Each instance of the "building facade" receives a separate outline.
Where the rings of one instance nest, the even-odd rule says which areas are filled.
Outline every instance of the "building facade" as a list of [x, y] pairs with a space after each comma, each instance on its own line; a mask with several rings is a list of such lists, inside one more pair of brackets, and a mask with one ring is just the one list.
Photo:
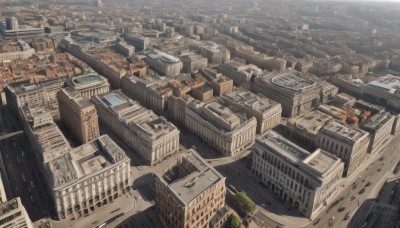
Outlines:
[[115, 91], [93, 97], [92, 100], [96, 107], [100, 120], [118, 136], [123, 141], [143, 158], [147, 164], [154, 165], [160, 162], [167, 157], [179, 150], [179, 130], [172, 124], [163, 117], [159, 117], [150, 110], [144, 108], [134, 101], [125, 96], [119, 89]]
[[369, 119], [360, 127], [364, 130], [370, 133], [370, 141], [368, 149], [368, 152], [372, 154], [381, 152], [390, 143], [392, 130], [394, 125], [395, 117], [387, 112], [379, 113], [373, 116]]
[[97, 138], [100, 136], [98, 122], [98, 117], [97, 112], [95, 107], [89, 100], [85, 98], [77, 91], [73, 91], [68, 88], [64, 88], [59, 91], [58, 96], [58, 100], [60, 112], [61, 120], [72, 133], [75, 139], [79, 141], [79, 143], [84, 144]]
[[176, 76], [180, 74], [183, 65], [181, 61], [177, 58], [160, 51], [156, 51], [153, 53], [148, 54], [146, 58], [146, 62], [149, 66], [151, 68], [161, 75], [170, 76]]
[[160, 216], [166, 227], [183, 228], [187, 228], [204, 227], [211, 228], [210, 221], [220, 210], [224, 208], [226, 191], [225, 184], [225, 178], [213, 168], [211, 167], [196, 154], [193, 151], [183, 155], [178, 163], [173, 169], [178, 172], [173, 175], [165, 174], [172, 179], [166, 179], [157, 175], [155, 178], [155, 203]]
[[370, 141], [369, 137], [369, 133], [362, 130], [358, 128], [346, 126], [336, 122], [332, 122], [324, 127], [318, 132], [316, 141], [318, 147], [331, 153], [335, 155], [339, 158], [344, 162], [344, 169], [343, 176], [349, 176], [364, 162], [368, 159], [367, 152]]
[[71, 150], [67, 153], [53, 159], [44, 164], [45, 170], [45, 177], [50, 189], [51, 195], [55, 204], [55, 208], [59, 219], [77, 219], [89, 214], [102, 206], [112, 202], [124, 194], [128, 193], [130, 186], [130, 160], [125, 154], [123, 150], [106, 134], [94, 140]]
[[307, 217], [313, 219], [318, 213], [332, 198], [339, 190], [339, 184], [343, 171], [343, 163], [333, 155], [322, 150], [318, 149], [312, 153], [309, 152], [296, 145], [277, 133], [271, 130], [257, 138], [253, 151], [253, 158], [252, 171], [260, 180], [266, 186], [273, 192], [275, 196], [287, 202]]
[[9, 201], [3, 202], [0, 205], [0, 227], [14, 227], [18, 228], [22, 227], [29, 228], [33, 228], [34, 226], [26, 210], [22, 204], [21, 199], [18, 197]]
[[180, 59], [183, 65], [182, 70], [183, 73], [189, 73], [196, 72], [200, 69], [207, 67], [208, 60], [205, 58], [197, 54], [189, 54], [191, 55], [186, 55], [181, 57]]

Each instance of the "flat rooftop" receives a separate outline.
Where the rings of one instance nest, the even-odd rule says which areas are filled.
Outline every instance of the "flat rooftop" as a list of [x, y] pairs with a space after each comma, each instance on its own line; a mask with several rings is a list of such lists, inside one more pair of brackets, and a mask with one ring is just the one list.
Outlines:
[[60, 90], [63, 93], [73, 102], [73, 105], [75, 105], [82, 109], [93, 107], [94, 109], [94, 105], [88, 100], [83, 97], [78, 91], [74, 91], [69, 88], [64, 88]]
[[66, 85], [71, 88], [75, 90], [79, 90], [79, 89], [97, 85], [101, 84], [105, 84], [109, 85], [108, 80], [104, 77], [96, 73], [90, 73], [86, 74], [78, 75], [67, 81]]
[[181, 157], [187, 161], [194, 167], [194, 172], [188, 173], [183, 177], [179, 178], [167, 186], [169, 191], [173, 192], [175, 197], [179, 198], [179, 201], [183, 203], [186, 206], [191, 202], [203, 192], [210, 188], [218, 182], [225, 178], [213, 168], [211, 167], [196, 154], [194, 152], [190, 152]]
[[378, 113], [374, 115], [369, 119], [366, 122], [362, 127], [363, 128], [369, 131], [376, 131], [379, 129], [386, 123], [391, 119], [394, 119], [394, 117], [387, 112], [382, 112], [384, 113]]
[[331, 168], [340, 163], [340, 159], [329, 153], [320, 149], [319, 149], [314, 152], [306, 159], [302, 163], [306, 164], [308, 169], [313, 171], [316, 174], [323, 177], [325, 173], [327, 173]]
[[334, 119], [332, 117], [319, 111], [312, 111], [302, 115], [292, 118], [288, 119], [288, 124], [292, 125], [299, 129], [305, 129], [306, 131], [316, 135], [319, 130], [329, 122], [330, 122]]
[[88, 178], [110, 169], [118, 163], [129, 160], [129, 159], [121, 148], [107, 135], [103, 135], [98, 138], [77, 148], [72, 149], [68, 153], [53, 159], [46, 164], [48, 170], [52, 178], [54, 188], [59, 188], [71, 184], [80, 180]]
[[278, 133], [272, 130], [270, 130], [260, 136], [256, 139], [256, 143], [267, 147], [271, 149], [278, 155], [291, 162], [292, 163], [297, 164], [307, 158], [310, 154], [311, 153], [302, 148], [284, 137]]
[[336, 122], [333, 122], [328, 124], [323, 128], [319, 131], [322, 133], [337, 139], [343, 142], [345, 142], [352, 145], [363, 138], [368, 136], [368, 132], [366, 132], [358, 128], [354, 127], [347, 126]]
[[396, 90], [400, 88], [400, 77], [398, 76], [390, 75], [386, 75], [364, 85], [365, 87], [370, 88], [374, 88], [379, 90], [385, 92], [393, 94], [397, 91]]

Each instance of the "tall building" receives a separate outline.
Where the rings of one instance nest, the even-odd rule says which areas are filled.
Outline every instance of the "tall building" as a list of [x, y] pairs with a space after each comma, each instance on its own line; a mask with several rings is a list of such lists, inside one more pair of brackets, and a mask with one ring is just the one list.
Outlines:
[[221, 96], [226, 93], [231, 92], [232, 92], [233, 86], [233, 80], [225, 75], [221, 73], [217, 73], [216, 71], [209, 68], [204, 68], [200, 70], [200, 72], [205, 79], [210, 82], [211, 85], [214, 91], [213, 93], [218, 96]]
[[225, 178], [213, 168], [204, 161], [198, 155], [191, 151], [180, 158], [177, 164], [167, 173], [161, 177], [157, 175], [155, 178], [155, 203], [160, 216], [166, 227], [183, 228], [206, 227], [212, 227], [209, 223], [212, 218], [224, 208], [226, 191], [225, 184]]
[[307, 217], [313, 219], [324, 206], [331, 201], [332, 198], [339, 189], [339, 184], [343, 171], [343, 164], [338, 158], [331, 154], [320, 149], [311, 153], [291, 142], [274, 131], [271, 130], [257, 138], [253, 151], [253, 158], [252, 171], [260, 180], [264, 184], [272, 191], [275, 196], [287, 202]]
[[149, 66], [151, 68], [161, 75], [170, 76], [176, 76], [180, 74], [183, 65], [181, 61], [177, 58], [168, 54], [158, 51], [156, 51], [153, 53], [148, 54], [146, 58], [146, 62]]
[[218, 99], [221, 102], [225, 103], [229, 106], [234, 110], [236, 109], [245, 111], [249, 116], [254, 116], [257, 120], [257, 133], [263, 133], [268, 130], [276, 126], [280, 123], [281, 119], [282, 108], [280, 104], [261, 95], [257, 95], [251, 92], [244, 89], [236, 88], [231, 93], [226, 93]]
[[233, 80], [235, 86], [240, 86], [245, 87], [250, 89], [251, 87], [250, 85], [246, 85], [245, 83], [249, 83], [253, 81], [257, 76], [261, 75], [263, 71], [261, 69], [254, 65], [245, 65], [235, 61], [231, 61], [224, 64], [221, 64], [218, 69], [219, 71], [220, 72], [229, 77]]
[[321, 88], [317, 84], [317, 82], [305, 77], [300, 72], [294, 71], [287, 71], [279, 73], [273, 72], [255, 78], [253, 88], [254, 92], [262, 94], [271, 99], [281, 103], [283, 111], [283, 115], [287, 117], [293, 117], [306, 112], [317, 106], [320, 102], [320, 96]]
[[26, 210], [22, 204], [21, 199], [18, 197], [5, 202], [0, 203], [0, 227], [5, 227], [3, 228], [10, 227], [21, 228], [23, 227], [28, 228], [32, 228], [34, 227], [32, 222]]
[[386, 112], [376, 114], [366, 121], [366, 123], [361, 126], [362, 129], [370, 133], [370, 142], [368, 152], [372, 154], [381, 152], [391, 141], [391, 135], [395, 121], [395, 117], [387, 112]]
[[208, 60], [205, 58], [197, 54], [188, 54], [190, 55], [185, 55], [180, 58], [181, 61], [183, 65], [182, 70], [183, 73], [189, 73], [196, 72], [200, 69], [207, 67]]
[[76, 219], [89, 214], [102, 206], [110, 203], [128, 192], [130, 187], [130, 160], [119, 146], [107, 135], [104, 135], [86, 144], [70, 150], [66, 153], [51, 160], [44, 164], [46, 182], [49, 186], [55, 205], [56, 212], [59, 219]]
[[146, 109], [139, 105], [139, 103], [128, 98], [121, 91], [117, 90], [115, 91], [93, 97], [92, 100], [96, 107], [100, 120], [108, 127], [123, 141], [143, 158], [147, 164], [154, 165], [179, 150], [179, 130], [172, 124], [163, 117], [159, 117], [150, 110]]
[[98, 117], [97, 112], [94, 105], [87, 99], [82, 96], [78, 91], [73, 91], [69, 88], [65, 88], [60, 90], [58, 94], [58, 98], [61, 120], [67, 127], [71, 131], [77, 141], [78, 140], [82, 145], [97, 138], [100, 136], [98, 122]]
[[101, 76], [96, 73], [88, 73], [90, 74], [85, 74], [74, 77], [65, 83], [66, 87], [70, 88], [71, 90], [80, 92], [84, 98], [89, 99], [93, 96], [109, 92], [110, 88], [110, 85], [108, 81], [105, 77]]
[[6, 29], [9, 30], [19, 30], [19, 24], [17, 18], [13, 17], [10, 17], [6, 19]]
[[342, 159], [344, 163], [344, 170], [343, 175], [348, 176], [352, 174], [368, 157], [367, 152], [370, 141], [369, 137], [369, 133], [355, 127], [346, 126], [336, 122], [332, 122], [324, 127], [318, 132], [316, 141], [318, 147], [331, 153]]
[[[146, 50], [149, 48], [150, 44], [150, 40], [148, 37], [140, 36], [135, 34], [131, 34], [127, 33], [129, 34], [125, 34], [124, 39], [125, 37], [125, 41], [126, 41], [134, 46], [137, 51], [141, 51]], [[140, 29], [141, 31], [141, 28]]]

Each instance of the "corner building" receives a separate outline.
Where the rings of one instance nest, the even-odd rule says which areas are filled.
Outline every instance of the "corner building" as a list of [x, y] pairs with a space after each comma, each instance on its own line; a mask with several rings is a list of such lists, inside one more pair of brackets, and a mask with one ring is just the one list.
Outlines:
[[155, 178], [155, 203], [160, 216], [166, 227], [183, 228], [191, 228], [200, 227], [211, 228], [210, 222], [213, 217], [217, 215], [220, 210], [224, 208], [226, 191], [225, 184], [225, 178], [213, 168], [211, 167], [196, 154], [193, 152], [189, 152], [181, 157], [177, 165], [171, 169], [177, 172], [166, 173], [163, 177], [157, 175]]
[[253, 149], [253, 158], [252, 171], [260, 180], [266, 186], [273, 192], [275, 196], [287, 202], [307, 217], [313, 219], [323, 207], [323, 205], [329, 203], [332, 198], [339, 189], [339, 182], [343, 172], [343, 163], [333, 155], [319, 149], [311, 153], [303, 149], [285, 138], [274, 131], [270, 130], [258, 138]]

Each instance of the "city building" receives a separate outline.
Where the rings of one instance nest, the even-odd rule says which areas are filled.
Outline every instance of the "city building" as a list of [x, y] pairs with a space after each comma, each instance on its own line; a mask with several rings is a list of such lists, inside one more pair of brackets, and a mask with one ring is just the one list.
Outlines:
[[286, 129], [288, 130], [289, 134], [293, 136], [311, 147], [316, 148], [316, 142], [317, 134], [321, 128], [330, 123], [333, 122], [333, 118], [329, 115], [328, 115], [316, 110], [317, 111], [312, 111], [302, 115], [295, 117], [289, 119], [286, 124]]
[[263, 71], [261, 69], [254, 65], [245, 65], [236, 61], [231, 61], [220, 65], [218, 69], [219, 72], [229, 77], [233, 80], [235, 86], [239, 86], [244, 87], [248, 89], [251, 89], [251, 83], [257, 76], [261, 75]]
[[246, 60], [248, 64], [253, 64], [262, 69], [270, 71], [281, 71], [285, 70], [286, 66], [286, 61], [283, 59], [268, 56], [263, 53], [258, 52], [253, 50], [253, 47], [249, 46], [240, 46], [235, 49], [235, 56]]
[[217, 96], [221, 96], [226, 93], [231, 92], [232, 92], [233, 86], [233, 80], [230, 78], [209, 68], [204, 68], [199, 71], [202, 75], [211, 85], [214, 91], [212, 92]]
[[135, 47], [128, 44], [124, 42], [117, 42], [114, 46], [116, 50], [125, 56], [128, 57], [132, 56], [135, 52]]
[[311, 153], [288, 140], [271, 130], [257, 138], [253, 151], [253, 155], [252, 172], [258, 177], [260, 181], [272, 191], [276, 197], [289, 203], [292, 207], [297, 209], [308, 218], [313, 219], [332, 199], [340, 189], [339, 184], [343, 171], [343, 163], [333, 155], [320, 149]]
[[74, 77], [69, 80], [66, 81], [65, 86], [71, 89], [71, 90], [80, 92], [83, 97], [87, 99], [89, 99], [93, 96], [98, 95], [109, 92], [110, 88], [110, 85], [105, 77], [101, 76], [96, 73], [90, 73], [86, 74], [80, 75]]
[[179, 150], [179, 130], [172, 124], [163, 117], [159, 117], [152, 111], [144, 108], [137, 102], [130, 99], [119, 90], [104, 94], [95, 96], [90, 100], [95, 104], [100, 120], [118, 136], [123, 141], [143, 158], [146, 164], [153, 165], [157, 164], [167, 157]]
[[33, 228], [34, 226], [28, 214], [21, 201], [20, 197], [18, 197], [8, 201], [0, 203], [0, 226], [5, 228], [8, 227], [23, 228], [21, 227], [29, 228]]
[[140, 36], [136, 34], [131, 34], [127, 33], [129, 34], [125, 34], [124, 39], [129, 43], [134, 46], [137, 51], [141, 51], [146, 50], [149, 48], [150, 44], [150, 40], [148, 37]]
[[368, 159], [367, 152], [370, 141], [369, 137], [369, 133], [362, 130], [358, 128], [346, 126], [336, 122], [333, 122], [328, 124], [320, 130], [317, 134], [317, 138], [316, 142], [318, 147], [331, 153], [335, 155], [339, 158], [344, 162], [344, 169], [343, 176], [349, 176], [364, 162]]
[[35, 49], [31, 48], [27, 42], [21, 41], [14, 42], [10, 41], [1, 41], [0, 44], [0, 61], [8, 60], [12, 60], [23, 59], [23, 60], [27, 59], [33, 55], [34, 53], [35, 55]]
[[183, 65], [182, 68], [182, 72], [185, 73], [189, 73], [196, 72], [200, 69], [208, 67], [207, 66], [208, 60], [205, 58], [197, 54], [188, 54], [190, 55], [185, 55], [180, 58], [181, 61]]
[[278, 102], [282, 105], [283, 115], [287, 117], [293, 117], [306, 112], [317, 106], [320, 102], [320, 91], [321, 89], [316, 82], [303, 76], [302, 73], [295, 71], [287, 71], [279, 73], [274, 72], [265, 74], [255, 78], [253, 88], [254, 92], [262, 94], [269, 98]]
[[207, 102], [213, 99], [213, 88], [206, 84], [199, 87], [194, 88], [191, 93], [194, 98], [203, 102]]
[[180, 76], [170, 80], [168, 82], [169, 87], [172, 89], [174, 97], [175, 96], [184, 96], [188, 95], [193, 92], [192, 91], [205, 85], [205, 80], [200, 74], [196, 74], [192, 76], [190, 75], [180, 75]]
[[230, 59], [230, 53], [228, 49], [227, 50], [224, 46], [211, 42], [207, 42], [209, 43], [203, 44], [200, 47], [200, 53], [203, 57], [207, 58], [209, 63], [216, 64], [221, 64], [229, 61]]
[[158, 213], [166, 227], [183, 228], [206, 227], [213, 227], [209, 224], [212, 219], [220, 210], [224, 208], [226, 191], [225, 184], [225, 178], [217, 171], [203, 160], [193, 150], [181, 156], [176, 165], [168, 172], [162, 176], [155, 175], [155, 203], [158, 210]]
[[368, 83], [364, 84], [361, 89], [363, 98], [382, 105], [387, 105], [396, 109], [400, 109], [400, 77], [392, 75], [386, 75]]
[[155, 80], [151, 77], [141, 78], [134, 76], [124, 77], [121, 84], [123, 92], [132, 99], [137, 101], [143, 106], [148, 108], [152, 110], [158, 114], [162, 114], [167, 108], [167, 101], [168, 97], [172, 95], [172, 90], [167, 83], [162, 83], [161, 80]]
[[26, 105], [20, 108], [22, 117], [22, 123], [24, 131], [33, 150], [36, 157], [37, 162], [41, 164], [45, 163], [51, 160], [68, 152], [71, 148], [69, 143], [56, 124], [55, 124], [51, 115], [45, 108], [41, 107], [34, 107]]
[[74, 137], [80, 144], [84, 144], [97, 138], [100, 136], [98, 122], [98, 117], [97, 112], [95, 107], [89, 100], [85, 98], [77, 91], [73, 91], [68, 88], [64, 88], [59, 91], [57, 96], [59, 105], [61, 120], [72, 133]]
[[257, 133], [263, 133], [268, 130], [276, 126], [280, 123], [281, 119], [282, 108], [280, 104], [261, 95], [257, 95], [249, 91], [240, 88], [236, 88], [231, 92], [225, 93], [224, 95], [218, 98], [219, 101], [226, 104], [234, 110], [241, 110], [246, 112], [248, 116], [252, 116], [256, 118], [257, 122]]
[[392, 130], [394, 125], [395, 117], [387, 112], [383, 112], [372, 116], [371, 118], [366, 121], [367, 122], [360, 127], [369, 133], [370, 137], [370, 141], [369, 145], [368, 152], [372, 154], [381, 152], [388, 145], [391, 140], [391, 136]]
[[149, 54], [148, 54], [146, 58], [146, 62], [149, 66], [151, 68], [161, 75], [164, 75], [169, 77], [172, 76], [176, 76], [180, 74], [183, 65], [181, 61], [177, 58], [175, 57], [160, 51], [154, 51]]
[[56, 210], [57, 216], [60, 220], [67, 219], [76, 219], [87, 215], [104, 205], [107, 205], [128, 192], [131, 184], [130, 179], [130, 160], [119, 146], [107, 135], [103, 135], [95, 140], [70, 150], [66, 153], [50, 160], [44, 164], [46, 181], [49, 186]]
[[19, 24], [17, 18], [13, 17], [9, 17], [11, 18], [7, 18], [6, 21], [6, 29], [9, 30], [19, 30]]
[[17, 40], [21, 39], [26, 40], [31, 40], [38, 37], [42, 37], [45, 35], [44, 32], [44, 27], [32, 27], [24, 25], [25, 26], [20, 26], [16, 18], [12, 17], [14, 18], [10, 18], [6, 19], [6, 23], [0, 23], [0, 32], [3, 38], [3, 39], [10, 40]]
[[252, 145], [253, 145], [256, 135], [257, 122], [255, 117], [247, 116], [245, 112], [235, 112], [228, 107], [216, 101], [206, 104], [198, 100], [194, 100], [187, 105], [185, 112], [185, 127], [195, 135], [208, 144], [216, 149], [225, 156], [232, 156], [244, 149]]

